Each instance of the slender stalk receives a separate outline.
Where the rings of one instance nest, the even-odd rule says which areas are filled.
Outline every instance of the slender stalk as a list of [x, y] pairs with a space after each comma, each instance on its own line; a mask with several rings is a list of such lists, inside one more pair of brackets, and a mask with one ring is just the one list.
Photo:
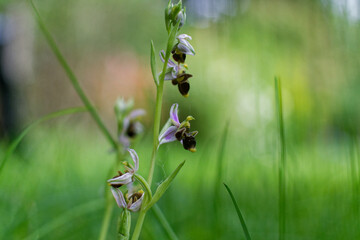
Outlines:
[[234, 196], [232, 192], [228, 186], [224, 183], [223, 183], [227, 190], [232, 200], [233, 204], [235, 208], [241, 224], [246, 238], [247, 240], [251, 240], [251, 237], [247, 227], [243, 216], [238, 205]]
[[104, 240], [106, 239], [109, 226], [113, 210], [114, 206], [114, 201], [110, 201], [106, 200], [106, 207], [104, 215], [103, 220], [99, 237], [99, 240]]
[[32, 7], [37, 21], [39, 26], [46, 40], [66, 74], [77, 93], [95, 121], [102, 132], [114, 149], [118, 150], [118, 145], [109, 132], [102, 121], [95, 108], [91, 103], [82, 89], [75, 75], [66, 61], [59, 49], [54, 39], [46, 27], [40, 16], [40, 15], [33, 2], [30, 0], [30, 3]]
[[158, 220], [160, 222], [169, 238], [169, 239], [173, 240], [177, 240], [178, 239], [176, 235], [170, 225], [166, 218], [159, 207], [155, 204], [151, 209], [152, 209], [155, 216]]
[[[110, 222], [112, 215], [114, 206], [114, 202], [110, 189], [106, 183], [105, 192], [105, 209], [104, 216], [102, 221], [101, 228], [98, 240], [105, 240], [107, 236], [108, 231]], [[111, 178], [112, 175], [114, 170], [116, 171], [121, 163], [121, 159], [122, 160], [124, 156], [119, 152], [117, 152], [117, 158], [114, 164], [109, 170], [107, 177], [107, 179]]]
[[356, 141], [356, 135], [352, 134], [351, 136], [349, 145], [350, 145], [349, 151], [350, 155], [350, 163], [351, 177], [353, 188], [353, 205], [355, 216], [355, 220], [354, 222], [358, 227], [360, 223], [359, 218], [360, 214], [359, 197], [360, 190], [359, 181], [359, 177], [357, 157], [356, 150], [357, 146]]
[[275, 90], [276, 104], [278, 116], [279, 133], [280, 145], [280, 151], [279, 174], [279, 240], [285, 240], [285, 226], [286, 228], [285, 221], [286, 201], [285, 197], [286, 183], [285, 175], [286, 159], [286, 149], [284, 129], [283, 115], [282, 104], [282, 100], [281, 83], [279, 78], [275, 77]]
[[[155, 110], [153, 140], [153, 149], [151, 157], [150, 170], [149, 168], [148, 183], [150, 187], [152, 182], [154, 172], [156, 159], [156, 155], [158, 150], [159, 140], [158, 140], [160, 128], [160, 124], [162, 107], [163, 91], [165, 74], [171, 51], [175, 35], [177, 34], [177, 30], [180, 23], [180, 20], [170, 33], [168, 38], [167, 47], [164, 60], [163, 68], [161, 73], [159, 77], [159, 84], [157, 87], [156, 103]], [[142, 208], [140, 211], [138, 219], [133, 233], [132, 240], [136, 240], [139, 238], [143, 223], [146, 215], [146, 211]]]

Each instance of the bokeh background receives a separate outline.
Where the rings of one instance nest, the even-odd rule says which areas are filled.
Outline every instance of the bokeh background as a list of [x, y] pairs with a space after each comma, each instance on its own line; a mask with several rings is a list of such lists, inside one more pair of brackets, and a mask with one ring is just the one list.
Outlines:
[[[360, 24], [360, 1], [353, 0], [183, 0], [189, 18], [182, 32], [190, 35], [197, 55], [186, 59], [192, 74], [190, 96], [185, 100], [170, 83], [165, 84], [163, 124], [168, 117], [168, 110], [173, 102], [179, 103], [181, 119], [190, 114], [196, 118], [191, 127], [199, 131], [196, 154], [187, 152], [176, 142], [161, 147], [156, 167], [155, 188], [183, 159], [188, 160], [169, 190], [158, 204], [180, 239], [245, 239], [232, 203], [222, 183], [227, 183], [232, 190], [243, 213], [253, 239], [278, 239], [278, 181], [279, 143], [275, 101], [274, 77], [278, 76], [282, 79], [286, 148], [286, 239], [360, 239], [360, 161], [359, 157], [360, 97]], [[29, 132], [0, 173], [0, 239], [96, 239], [99, 235], [104, 209], [104, 197], [105, 181], [114, 160], [110, 147], [87, 112], [55, 119], [41, 124]], [[113, 107], [117, 97], [134, 98], [136, 106], [148, 110], [144, 119], [145, 133], [135, 146], [140, 158], [140, 172], [146, 176], [150, 160], [155, 91], [150, 69], [150, 40], [154, 41], [157, 52], [166, 46], [166, 33], [163, 13], [167, 0], [107, 0], [101, 1], [89, 0], [33, 1], [60, 49], [109, 129], [116, 135], [116, 122]], [[30, 6], [27, 1], [0, 1], [0, 49], [1, 61], [0, 110], [0, 156], [2, 160], [11, 142], [29, 124], [44, 115], [65, 108], [83, 105], [50, 49], [38, 27]], [[163, 229], [151, 212], [146, 218], [141, 239], [168, 239]], [[116, 222], [121, 209], [115, 209], [107, 239], [114, 239], [116, 235]], [[222, 138], [226, 125], [230, 128], [226, 138]], [[224, 155], [219, 154], [224, 144]]]

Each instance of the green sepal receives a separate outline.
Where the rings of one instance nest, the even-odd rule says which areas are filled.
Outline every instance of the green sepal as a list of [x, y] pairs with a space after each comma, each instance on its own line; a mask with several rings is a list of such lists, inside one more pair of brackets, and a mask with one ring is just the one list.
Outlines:
[[156, 57], [154, 45], [152, 40], [151, 42], [151, 56], [150, 60], [151, 64], [151, 69], [154, 81], [157, 87], [159, 84], [159, 82], [158, 77], [156, 71]]
[[185, 159], [183, 162], [179, 164], [179, 165], [168, 178], [165, 179], [158, 187], [152, 199], [146, 207], [145, 209], [147, 210], [151, 208], [162, 196], [166, 191], [178, 173], [185, 163]]
[[131, 214], [129, 210], [125, 208], [122, 212], [119, 218], [118, 225], [118, 240], [129, 240], [130, 238], [131, 219]]

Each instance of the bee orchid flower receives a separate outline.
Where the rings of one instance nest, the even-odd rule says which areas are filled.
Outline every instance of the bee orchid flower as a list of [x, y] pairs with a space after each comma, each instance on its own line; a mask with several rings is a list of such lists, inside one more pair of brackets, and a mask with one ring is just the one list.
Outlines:
[[191, 36], [190, 36], [186, 34], [179, 34], [181, 35], [177, 36], [178, 43], [174, 46], [172, 50], [173, 58], [176, 62], [180, 63], [184, 63], [186, 59], [186, 55], [195, 55], [195, 51], [191, 44], [187, 41], [189, 40], [192, 40]]
[[[185, 69], [178, 64], [177, 64], [170, 59], [169, 58], [167, 65], [167, 67], [164, 80], [171, 80], [173, 85], [178, 85], [179, 92], [185, 97], [189, 96], [190, 84], [188, 80], [188, 79], [192, 77], [192, 75], [185, 72]], [[160, 58], [162, 62], [165, 62], [164, 58], [165, 54], [164, 50], [163, 49], [160, 53]]]
[[139, 158], [136, 152], [132, 149], [128, 149], [128, 151], [130, 154], [134, 164], [134, 166], [131, 165], [127, 162], [123, 162], [123, 164], [125, 168], [125, 173], [123, 173], [120, 171], [118, 171], [118, 175], [108, 180], [108, 184], [115, 188], [118, 188], [122, 186], [130, 183], [133, 182], [133, 175], [138, 171], [139, 165]]
[[129, 148], [131, 140], [133, 139], [141, 133], [143, 132], [143, 126], [138, 119], [146, 114], [145, 110], [141, 109], [136, 109], [132, 111], [125, 117], [124, 118], [122, 124], [122, 129], [119, 135], [119, 141], [125, 149]]
[[[117, 205], [121, 208], [127, 209], [133, 212], [139, 211], [141, 207], [142, 202], [144, 198], [145, 193], [141, 190], [137, 192], [131, 194], [126, 194], [125, 197], [126, 195], [126, 200], [124, 196], [124, 195], [120, 189], [118, 188], [111, 187], [111, 191], [117, 203]], [[127, 197], [128, 195], [130, 196], [128, 197]]]
[[159, 145], [177, 140], [183, 145], [184, 149], [194, 152], [196, 151], [196, 143], [195, 136], [199, 133], [196, 131], [190, 132], [190, 121], [195, 119], [191, 116], [188, 116], [184, 121], [180, 123], [178, 115], [178, 104], [176, 103], [177, 104], [173, 104], [170, 110], [170, 117], [172, 124], [172, 125], [167, 128], [159, 137]]

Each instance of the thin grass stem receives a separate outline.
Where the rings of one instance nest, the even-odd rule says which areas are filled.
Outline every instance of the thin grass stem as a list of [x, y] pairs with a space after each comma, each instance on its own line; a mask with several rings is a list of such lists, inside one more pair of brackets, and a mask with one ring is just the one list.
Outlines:
[[158, 220], [160, 224], [161, 224], [167, 235], [170, 240], [176, 240], [178, 239], [175, 233], [171, 227], [171, 226], [167, 220], [165, 216], [161, 210], [156, 203], [152, 208], [151, 208], [155, 216]]
[[74, 88], [84, 104], [97, 124], [99, 128], [108, 141], [117, 152], [119, 151], [117, 142], [112, 136], [102, 121], [95, 108], [87, 97], [80, 85], [75, 75], [60, 51], [54, 39], [50, 33], [47, 29], [42, 19], [41, 18], [39, 13], [33, 2], [29, 0], [38, 23], [39, 27], [43, 34], [46, 40], [61, 66], [65, 72]]
[[235, 208], [241, 224], [246, 238], [247, 240], [251, 240], [251, 237], [247, 227], [243, 216], [237, 203], [235, 198], [232, 193], [232, 192], [228, 186], [224, 183], [223, 183], [229, 194], [232, 200], [233, 204]]
[[283, 113], [282, 104], [282, 100], [281, 83], [279, 78], [275, 76], [275, 93], [277, 113], [278, 124], [280, 145], [280, 150], [279, 173], [279, 240], [284, 240], [285, 238], [286, 226], [285, 222], [286, 222], [286, 183], [285, 173], [286, 165], [286, 147], [284, 130]]

